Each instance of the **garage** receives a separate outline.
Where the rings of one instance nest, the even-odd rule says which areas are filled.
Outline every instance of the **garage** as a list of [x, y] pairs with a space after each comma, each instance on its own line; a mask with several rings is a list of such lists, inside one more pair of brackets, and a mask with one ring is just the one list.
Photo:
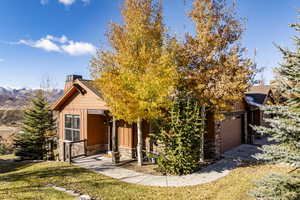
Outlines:
[[243, 131], [242, 119], [241, 115], [236, 115], [238, 116], [227, 116], [225, 120], [222, 121], [221, 126], [221, 151], [222, 153], [233, 148], [238, 146], [242, 144], [242, 137]]

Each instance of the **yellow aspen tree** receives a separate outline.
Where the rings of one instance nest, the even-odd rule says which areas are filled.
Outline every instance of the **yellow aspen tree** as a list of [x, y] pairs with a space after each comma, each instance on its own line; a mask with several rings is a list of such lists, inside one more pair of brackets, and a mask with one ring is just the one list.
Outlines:
[[150, 0], [125, 0], [124, 5], [121, 11], [123, 18], [123, 24], [111, 23], [107, 36], [111, 48], [108, 50], [100, 50], [97, 54], [91, 61], [91, 72], [95, 80], [95, 84], [100, 90], [112, 113], [117, 119], [121, 119], [131, 123], [137, 123], [138, 131], [138, 138], [137, 153], [139, 165], [142, 165], [142, 159], [143, 135], [141, 126], [142, 120], [146, 120], [158, 117], [161, 113], [162, 108], [166, 108], [171, 104], [170, 97], [173, 93], [176, 84], [177, 76], [175, 57], [175, 52], [172, 51], [174, 42], [167, 37], [162, 19], [162, 11], [161, 2]]
[[241, 101], [242, 97], [249, 86], [249, 81], [252, 73], [251, 67], [251, 61], [244, 56], [245, 49], [240, 46], [240, 41], [243, 30], [240, 21], [235, 17], [234, 6], [230, 7], [226, 4], [226, 0], [194, 0], [192, 9], [189, 14], [190, 19], [195, 23], [195, 35], [186, 34], [186, 39], [182, 47], [180, 54], [180, 72], [187, 87], [199, 100], [201, 104], [208, 110], [215, 113], [215, 117], [218, 119], [224, 117], [220, 114], [216, 114], [221, 111], [230, 110], [235, 103]]

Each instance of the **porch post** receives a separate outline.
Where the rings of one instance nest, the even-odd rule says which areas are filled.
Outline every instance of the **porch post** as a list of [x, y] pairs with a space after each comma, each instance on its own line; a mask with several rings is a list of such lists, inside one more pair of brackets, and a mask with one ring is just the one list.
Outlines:
[[66, 161], [66, 154], [65, 150], [66, 148], [66, 144], [64, 140], [63, 142], [63, 161]]
[[[252, 126], [251, 128], [251, 142], [253, 145], [255, 138], [254, 140], [255, 136], [255, 132]], [[253, 126], [256, 125], [254, 119], [254, 110], [251, 110], [251, 125]]]
[[87, 139], [84, 139], [84, 153], [86, 157], [87, 155]]
[[113, 117], [113, 120], [112, 125], [113, 123], [112, 132], [112, 160], [113, 164], [115, 164], [119, 163], [120, 159], [118, 149], [118, 143], [117, 130], [115, 117]]
[[69, 160], [68, 159], [70, 165], [72, 161], [72, 143], [70, 142], [68, 146]]
[[247, 110], [243, 116], [244, 123], [243, 121], [244, 128], [243, 126], [244, 130], [244, 141], [245, 139], [244, 143], [247, 144], [251, 144], [251, 141], [249, 140], [248, 131], [248, 121], [247, 116], [248, 118], [247, 114]]

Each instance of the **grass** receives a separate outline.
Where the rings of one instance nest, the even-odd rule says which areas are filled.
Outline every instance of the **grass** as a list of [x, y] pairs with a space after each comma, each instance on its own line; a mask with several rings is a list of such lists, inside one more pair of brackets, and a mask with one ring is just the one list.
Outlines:
[[18, 159], [18, 157], [13, 154], [8, 154], [6, 155], [0, 155], [0, 160], [3, 159], [1, 160], [14, 159]]
[[149, 187], [126, 183], [77, 167], [61, 162], [21, 163], [11, 163], [8, 165], [0, 165], [0, 197], [5, 200], [38, 199], [48, 200], [57, 199], [75, 199], [61, 192], [45, 187], [46, 185], [51, 184], [74, 190], [98, 199], [171, 199], [223, 200], [252, 200], [248, 195], [253, 186], [253, 181], [259, 179], [264, 175], [270, 172], [286, 172], [289, 168], [269, 165], [257, 165], [240, 167], [232, 171], [229, 175], [214, 182], [207, 184], [189, 187], [175, 188]]

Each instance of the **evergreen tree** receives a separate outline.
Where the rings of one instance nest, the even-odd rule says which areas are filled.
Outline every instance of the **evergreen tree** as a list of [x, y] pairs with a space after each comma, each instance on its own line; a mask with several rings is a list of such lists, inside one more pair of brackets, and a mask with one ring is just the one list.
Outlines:
[[158, 126], [160, 130], [158, 134], [154, 135], [154, 137], [158, 142], [162, 143], [162, 148], [157, 157], [158, 170], [166, 174], [175, 174], [179, 175], [191, 173], [197, 169], [201, 160], [203, 152], [203, 136], [205, 131], [204, 126], [205, 116], [201, 116], [201, 108], [197, 100], [190, 95], [184, 90], [180, 90], [176, 96], [172, 107], [163, 119], [159, 120]]
[[14, 139], [15, 145], [15, 154], [23, 158], [30, 159], [37, 159], [41, 160], [44, 159], [48, 159], [48, 153], [51, 153], [53, 145], [54, 139], [55, 121], [50, 110], [49, 104], [42, 90], [35, 94], [32, 100], [32, 104], [25, 110], [22, 128], [22, 133], [16, 135]]
[[[263, 146], [263, 154], [257, 155], [257, 158], [267, 162], [278, 163], [284, 162], [290, 164], [296, 168], [288, 174], [274, 175], [267, 177], [257, 184], [258, 188], [252, 195], [259, 199], [284, 200], [295, 200], [300, 198], [300, 182], [295, 173], [300, 166], [300, 38], [295, 37], [296, 50], [291, 50], [279, 47], [279, 50], [282, 52], [284, 61], [276, 71], [277, 75], [278, 83], [277, 82], [279, 93], [287, 100], [280, 105], [272, 105], [264, 107], [264, 113], [270, 116], [264, 120], [268, 122], [268, 126], [255, 127], [257, 132], [270, 135], [271, 140], [275, 141], [275, 144]], [[300, 32], [300, 24], [292, 24], [291, 27], [295, 27], [296, 31]], [[282, 185], [280, 193], [278, 190], [278, 182]], [[285, 195], [287, 194], [295, 194], [293, 195]]]

